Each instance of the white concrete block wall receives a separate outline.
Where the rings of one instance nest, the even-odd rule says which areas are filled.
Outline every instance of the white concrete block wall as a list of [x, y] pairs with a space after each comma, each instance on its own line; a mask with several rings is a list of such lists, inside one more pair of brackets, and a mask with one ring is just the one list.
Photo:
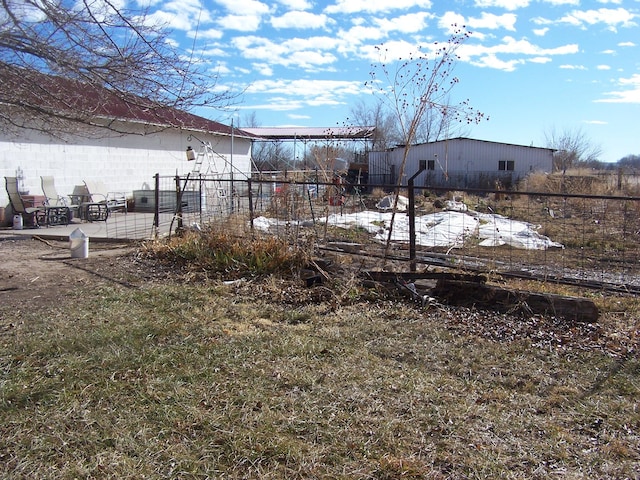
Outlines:
[[[67, 142], [48, 138], [31, 131], [22, 138], [9, 138], [0, 133], [0, 175], [5, 176], [17, 176], [17, 170], [21, 169], [24, 179], [24, 189], [34, 196], [42, 194], [40, 176], [50, 175], [55, 178], [56, 188], [61, 195], [71, 194], [75, 185], [82, 185], [83, 180], [101, 180], [110, 191], [126, 192], [130, 197], [134, 189], [153, 188], [153, 178], [156, 173], [171, 176], [176, 174], [185, 175], [193, 169], [194, 162], [187, 162], [185, 151], [189, 144], [198, 152], [201, 144], [195, 139], [188, 140], [190, 131], [173, 129], [149, 135], [99, 136], [92, 138], [79, 137]], [[232, 159], [235, 168], [250, 175], [251, 170], [251, 140], [237, 136], [233, 140], [234, 151], [231, 157], [231, 138], [227, 136], [215, 136], [196, 132], [197, 138], [210, 142], [215, 152], [218, 171], [229, 170], [227, 163]], [[9, 204], [3, 178], [0, 193], [0, 208]], [[234, 169], [234, 177], [240, 178], [238, 171]]]

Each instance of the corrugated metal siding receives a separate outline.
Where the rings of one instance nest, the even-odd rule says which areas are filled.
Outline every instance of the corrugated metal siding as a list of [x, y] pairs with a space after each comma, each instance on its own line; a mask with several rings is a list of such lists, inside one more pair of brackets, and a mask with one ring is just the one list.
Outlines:
[[[409, 150], [402, 183], [406, 185], [406, 179], [418, 170], [420, 160], [434, 160], [435, 169], [427, 172], [416, 179], [416, 184], [421, 183], [421, 176], [425, 178], [425, 182], [435, 186], [444, 185], [473, 188], [495, 188], [498, 182], [504, 187], [509, 187], [533, 171], [552, 171], [552, 150], [525, 146], [459, 138], [413, 146]], [[404, 153], [404, 148], [397, 148], [387, 152], [373, 152], [369, 153], [370, 173], [377, 179], [393, 173], [392, 164], [398, 173]], [[513, 170], [499, 170], [500, 161], [508, 162], [513, 161]]]

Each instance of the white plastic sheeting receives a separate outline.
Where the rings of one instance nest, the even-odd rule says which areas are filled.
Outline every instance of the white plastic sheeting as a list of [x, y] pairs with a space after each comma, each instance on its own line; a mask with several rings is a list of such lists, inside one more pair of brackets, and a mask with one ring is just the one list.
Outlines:
[[[481, 246], [488, 247], [507, 245], [521, 249], [542, 250], [550, 248], [563, 248], [562, 244], [553, 241], [537, 231], [540, 227], [530, 223], [514, 220], [495, 214], [484, 214], [472, 211], [443, 211], [416, 217], [416, 244], [425, 247], [461, 247], [468, 238], [475, 236], [479, 238]], [[333, 214], [325, 218], [317, 219], [317, 223], [346, 228], [362, 228], [372, 234], [377, 241], [383, 242], [387, 240], [393, 214], [390, 212], [364, 211], [350, 214]], [[392, 242], [409, 242], [409, 220], [407, 214], [396, 212], [391, 237]], [[254, 219], [254, 227], [268, 232], [271, 226], [287, 224], [292, 225], [299, 222], [285, 222], [261, 217]], [[305, 220], [304, 226], [311, 223]]]

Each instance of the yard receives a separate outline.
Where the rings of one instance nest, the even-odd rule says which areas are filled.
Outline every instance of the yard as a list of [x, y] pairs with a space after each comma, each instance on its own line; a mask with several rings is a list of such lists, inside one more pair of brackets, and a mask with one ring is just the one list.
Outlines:
[[64, 243], [0, 238], [1, 272], [0, 476], [4, 478], [345, 478], [382, 479], [407, 478], [638, 478], [640, 474], [640, 361], [638, 354], [640, 303], [636, 297], [591, 292], [602, 314], [597, 325], [584, 324], [538, 315], [513, 315], [433, 303], [421, 308], [389, 290], [361, 287], [351, 272], [359, 266], [345, 263], [340, 276], [308, 289], [297, 277], [275, 276], [226, 282], [195, 270], [177, 270], [157, 261], [149, 249], [140, 245], [92, 244], [89, 259], [70, 259]]

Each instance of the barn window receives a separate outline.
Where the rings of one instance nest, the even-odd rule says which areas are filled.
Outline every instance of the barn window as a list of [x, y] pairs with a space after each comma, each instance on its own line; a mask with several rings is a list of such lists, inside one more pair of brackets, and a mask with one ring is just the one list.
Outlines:
[[504, 160], [500, 160], [499, 163], [499, 167], [498, 167], [500, 171], [513, 171], [515, 168], [515, 161], [511, 160], [506, 161]]
[[427, 160], [427, 170], [431, 170], [431, 171], [435, 170], [435, 160]]

